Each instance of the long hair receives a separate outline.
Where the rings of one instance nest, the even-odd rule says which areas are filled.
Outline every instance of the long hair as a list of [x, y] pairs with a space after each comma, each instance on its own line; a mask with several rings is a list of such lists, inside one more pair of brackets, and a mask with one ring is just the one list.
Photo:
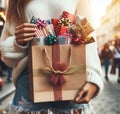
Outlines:
[[26, 22], [26, 17], [24, 12], [25, 8], [25, 7], [29, 1], [32, 1], [30, 0], [9, 0], [8, 4], [7, 15], [7, 19], [8, 23], [19, 24], [25, 22]]

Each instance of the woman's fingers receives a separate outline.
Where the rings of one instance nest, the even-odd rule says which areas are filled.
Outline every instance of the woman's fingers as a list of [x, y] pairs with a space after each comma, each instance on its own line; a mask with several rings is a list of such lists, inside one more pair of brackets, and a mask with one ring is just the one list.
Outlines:
[[28, 23], [24, 23], [16, 27], [16, 31], [17, 30], [27, 27], [30, 28], [28, 27], [32, 28], [35, 28], [37, 26], [34, 24]]
[[87, 95], [87, 90], [84, 88], [83, 87], [77, 95], [75, 100], [77, 104], [78, 103], [84, 103], [88, 102], [88, 98], [86, 97]]
[[15, 31], [16, 41], [18, 44], [26, 43], [26, 42], [31, 40], [37, 35], [35, 33], [36, 29], [36, 25], [34, 24], [28, 23], [24, 23], [16, 27]]
[[76, 97], [75, 100], [76, 103], [87, 103], [96, 95], [98, 88], [95, 84], [89, 83], [87, 83], [79, 92]]
[[24, 24], [17, 26], [15, 30], [15, 34], [16, 36], [20, 34], [29, 33], [37, 31], [36, 30], [36, 25], [29, 23], [31, 24], [27, 23], [24, 23]]
[[85, 95], [87, 96], [83, 97], [76, 102], [76, 103], [80, 104], [81, 103], [88, 103], [90, 100], [89, 96]]
[[97, 94], [99, 89], [98, 86], [93, 83], [87, 83], [86, 86], [87, 89], [88, 87], [88, 95], [90, 99], [91, 99], [97, 95], [95, 94]]
[[15, 35], [18, 35], [24, 33], [35, 32], [37, 30], [34, 28], [23, 28], [15, 31]]
[[28, 37], [30, 38], [22, 39], [18, 39], [17, 42], [18, 44], [22, 44], [32, 40], [34, 37]]
[[37, 35], [34, 33], [22, 33], [24, 34], [20, 34], [16, 36], [16, 40], [29, 38], [30, 37], [35, 37]]

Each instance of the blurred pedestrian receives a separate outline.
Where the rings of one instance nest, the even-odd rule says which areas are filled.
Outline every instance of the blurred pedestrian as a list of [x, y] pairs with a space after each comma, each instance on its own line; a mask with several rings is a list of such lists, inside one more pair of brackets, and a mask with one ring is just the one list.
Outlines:
[[113, 52], [113, 56], [114, 60], [113, 58], [113, 64], [116, 70], [117, 67], [118, 69], [118, 78], [117, 82], [120, 83], [120, 39], [117, 39], [116, 38], [114, 47]]
[[109, 81], [108, 74], [109, 67], [111, 62], [112, 56], [113, 58], [112, 52], [109, 47], [109, 43], [105, 43], [102, 50], [101, 49], [100, 58], [102, 66], [104, 66], [105, 74], [105, 78], [108, 82]]

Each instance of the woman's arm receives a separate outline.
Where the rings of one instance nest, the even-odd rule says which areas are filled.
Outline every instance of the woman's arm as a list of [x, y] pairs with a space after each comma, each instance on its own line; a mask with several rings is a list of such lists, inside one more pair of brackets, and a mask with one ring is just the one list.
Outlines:
[[[0, 44], [2, 57], [3, 61], [9, 66], [13, 66], [12, 67], [16, 65], [21, 59], [27, 55], [27, 50], [29, 45], [30, 44], [26, 43], [26, 45], [21, 45], [21, 44], [26, 42], [29, 40], [27, 40], [23, 41], [23, 38], [24, 40], [26, 36], [27, 37], [25, 33], [27, 27], [24, 27], [24, 26], [21, 28], [19, 28], [15, 30], [14, 27], [12, 28], [14, 32], [12, 33], [14, 34], [10, 34], [9, 29], [11, 29], [10, 25], [7, 23], [5, 23], [1, 37], [1, 42]], [[15, 35], [14, 33], [15, 31]]]
[[[79, 91], [75, 99], [76, 102], [79, 103], [83, 103], [88, 102], [95, 96], [103, 90], [103, 84], [102, 75], [102, 71], [100, 61], [97, 50], [96, 40], [94, 43], [87, 44], [86, 47], [86, 57], [87, 73], [87, 82], [83, 88]], [[90, 12], [91, 7], [89, 1], [90, 0], [79, 0], [79, 1], [76, 11], [76, 15], [82, 16], [87, 18], [92, 24], [92, 19], [91, 10]]]
[[84, 103], [88, 102], [99, 93], [101, 93], [101, 92], [103, 89], [102, 71], [100, 61], [98, 56], [96, 47], [96, 43], [90, 43], [92, 44], [87, 44], [86, 49], [86, 57], [87, 73], [87, 82], [83, 88], [79, 91], [75, 99], [76, 102], [79, 103]]

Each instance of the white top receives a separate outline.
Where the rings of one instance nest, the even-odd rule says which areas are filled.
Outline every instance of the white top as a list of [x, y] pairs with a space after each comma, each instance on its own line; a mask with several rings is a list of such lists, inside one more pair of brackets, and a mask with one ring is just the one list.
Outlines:
[[[63, 11], [67, 11], [74, 14], [76, 10], [76, 7], [78, 4], [77, 15], [86, 16], [89, 20], [91, 16], [90, 13], [89, 0], [32, 0], [27, 6], [25, 10], [26, 15], [28, 22], [29, 22], [32, 16], [39, 17], [42, 19], [59, 18]], [[19, 75], [27, 65], [28, 59], [27, 50], [29, 46], [22, 46], [18, 45], [15, 41], [14, 30], [15, 29], [14, 26], [10, 25], [10, 27], [8, 23], [6, 23], [4, 27], [3, 32], [1, 38], [1, 52], [5, 63], [10, 66], [14, 67], [13, 74], [13, 79], [14, 83], [15, 81]], [[101, 78], [101, 67], [97, 51], [96, 41], [95, 43], [87, 44], [86, 49], [86, 55], [87, 73], [87, 81], [95, 84], [99, 87], [100, 91], [103, 89], [103, 82]], [[79, 1], [79, 5], [78, 3]]]
[[[115, 54], [114, 54], [114, 58], [116, 58], [116, 59], [120, 59], [120, 48], [118, 48], [118, 50], [116, 48], [114, 48]], [[119, 50], [119, 51], [118, 51]]]
[[[59, 18], [61, 15], [63, 11], [63, 10], [73, 13], [75, 13], [76, 7], [78, 0], [70, 0], [72, 1], [68, 0], [59, 0], [61, 1], [57, 0], [32, 0], [32, 1], [28, 6], [26, 9], [26, 16], [29, 18], [33, 16], [34, 13], [37, 18], [41, 17], [39, 18], [46, 20], [46, 19], [50, 19], [54, 17], [55, 18]], [[40, 5], [35, 5], [35, 4], [39, 4]]]

